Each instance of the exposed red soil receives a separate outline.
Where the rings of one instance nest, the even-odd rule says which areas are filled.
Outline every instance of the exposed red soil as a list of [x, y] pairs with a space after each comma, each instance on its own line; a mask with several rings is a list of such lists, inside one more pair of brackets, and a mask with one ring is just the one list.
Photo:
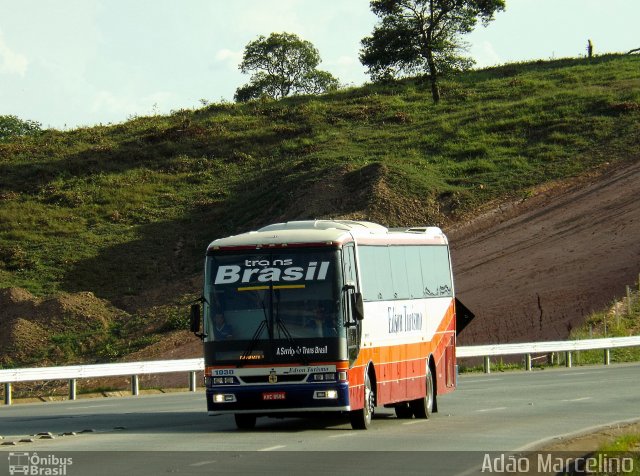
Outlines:
[[637, 282], [640, 270], [640, 162], [626, 166], [602, 171], [569, 184], [563, 183], [538, 192], [531, 198], [518, 203], [505, 204], [456, 229], [449, 230], [457, 297], [477, 315], [460, 336], [461, 345], [566, 339], [572, 328], [579, 326], [590, 313], [604, 309], [614, 298], [623, 296], [627, 285]]
[[[82, 292], [70, 294], [62, 293], [44, 298], [37, 298], [23, 288], [6, 288], [0, 290], [0, 352], [0, 366], [7, 363], [28, 361], [51, 345], [51, 336], [57, 334], [78, 335], [84, 333], [91, 333], [98, 335], [106, 330], [110, 322], [124, 314], [105, 300], [97, 298], [92, 292]], [[48, 357], [62, 359], [65, 355], [54, 352]], [[91, 346], [91, 339], [86, 339], [80, 346]], [[40, 365], [52, 365], [52, 361], [41, 360]]]

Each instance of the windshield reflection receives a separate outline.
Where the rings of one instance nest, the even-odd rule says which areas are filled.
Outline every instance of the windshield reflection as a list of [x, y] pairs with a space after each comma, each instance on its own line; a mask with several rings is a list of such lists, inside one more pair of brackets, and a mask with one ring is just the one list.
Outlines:
[[249, 254], [221, 254], [207, 257], [207, 266], [205, 290], [208, 305], [205, 305], [205, 324], [208, 341], [253, 341], [283, 339], [291, 342], [299, 339], [343, 336], [345, 331], [339, 314], [339, 279], [337, 254], [335, 250], [305, 251], [283, 253], [278, 251]]

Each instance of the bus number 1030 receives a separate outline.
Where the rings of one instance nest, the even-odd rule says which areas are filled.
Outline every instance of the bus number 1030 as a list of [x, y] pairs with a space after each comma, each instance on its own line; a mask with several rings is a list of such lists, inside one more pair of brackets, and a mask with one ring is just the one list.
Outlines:
[[234, 373], [234, 369], [216, 369], [212, 371], [212, 375], [216, 376], [233, 375]]

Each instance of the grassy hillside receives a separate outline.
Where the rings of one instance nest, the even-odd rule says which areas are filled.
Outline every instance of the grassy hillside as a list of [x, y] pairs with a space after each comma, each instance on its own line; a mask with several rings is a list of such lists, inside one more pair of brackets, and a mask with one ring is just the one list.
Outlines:
[[184, 296], [200, 292], [188, 278], [199, 273], [206, 245], [215, 238], [280, 220], [329, 217], [364, 218], [390, 225], [445, 224], [464, 218], [488, 202], [513, 197], [526, 198], [533, 187], [555, 179], [576, 175], [605, 162], [638, 160], [640, 137], [640, 56], [609, 56], [517, 64], [470, 72], [442, 83], [443, 101], [437, 106], [431, 103], [429, 85], [411, 81], [354, 88], [319, 97], [300, 97], [243, 104], [214, 104], [198, 110], [180, 110], [168, 116], [137, 117], [124, 123], [65, 131], [48, 130], [39, 135], [0, 143], [0, 287], [22, 287], [39, 297], [54, 293], [88, 291], [132, 313], [149, 306], [174, 305]]

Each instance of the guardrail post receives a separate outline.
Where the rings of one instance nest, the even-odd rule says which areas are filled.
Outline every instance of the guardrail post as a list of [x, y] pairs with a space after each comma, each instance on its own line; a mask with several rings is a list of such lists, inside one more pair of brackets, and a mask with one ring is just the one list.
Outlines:
[[604, 349], [604, 365], [610, 365], [610, 349]]
[[138, 396], [139, 394], [139, 379], [138, 375], [132, 375], [131, 378], [131, 392], [133, 396]]
[[196, 373], [195, 371], [191, 371], [190, 373], [189, 371], [189, 391], [194, 392], [196, 391]]
[[531, 371], [532, 369], [532, 359], [531, 354], [526, 354], [525, 359], [525, 367], [527, 371]]
[[5, 393], [4, 397], [4, 401], [5, 405], [11, 405], [12, 403], [12, 387], [11, 383], [5, 383], [4, 388]]
[[69, 379], [69, 399], [71, 400], [75, 400], [76, 398], [76, 379]]
[[572, 355], [571, 351], [566, 351], [565, 354], [565, 366], [569, 368], [572, 367]]
[[491, 372], [490, 365], [490, 357], [486, 356], [484, 358], [484, 373], [488, 374]]

